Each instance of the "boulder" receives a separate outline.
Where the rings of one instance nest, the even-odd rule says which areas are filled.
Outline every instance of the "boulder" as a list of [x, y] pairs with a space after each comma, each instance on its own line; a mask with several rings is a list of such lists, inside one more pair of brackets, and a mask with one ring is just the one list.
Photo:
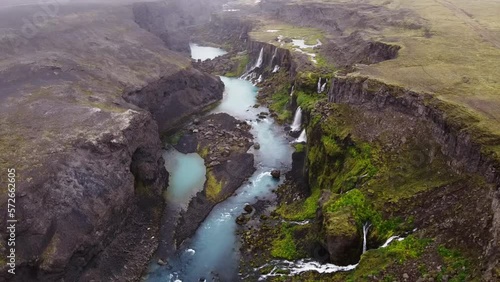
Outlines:
[[247, 220], [245, 216], [243, 215], [241, 215], [236, 218], [236, 222], [238, 225], [242, 225], [246, 223]]
[[209, 163], [208, 167], [212, 167], [217, 166], [221, 164], [219, 161], [213, 161]]
[[271, 176], [275, 179], [279, 179], [281, 175], [281, 174], [280, 170], [274, 170], [271, 172]]
[[358, 232], [354, 217], [349, 209], [333, 212], [328, 212], [324, 214], [324, 225], [326, 236], [327, 249], [330, 255], [330, 261], [334, 264], [343, 266], [357, 263], [360, 258], [362, 249], [362, 240]]
[[259, 150], [261, 147], [259, 143], [255, 143], [253, 147], [255, 148], [253, 149]]
[[251, 205], [247, 204], [246, 204], [244, 208], [244, 211], [247, 213], [252, 213], [254, 209]]
[[167, 264], [168, 263], [163, 260], [162, 259], [158, 259], [157, 264], [162, 266], [167, 265]]

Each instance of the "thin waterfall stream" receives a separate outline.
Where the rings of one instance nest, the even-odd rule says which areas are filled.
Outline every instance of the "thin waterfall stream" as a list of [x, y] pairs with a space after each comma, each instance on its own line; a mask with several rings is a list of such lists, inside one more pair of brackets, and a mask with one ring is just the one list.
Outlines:
[[369, 229], [371, 225], [369, 223], [365, 223], [363, 226], [363, 248], [362, 253], [365, 253], [367, 250], [367, 236]]
[[302, 111], [301, 107], [298, 107], [295, 113], [293, 122], [291, 127], [291, 131], [295, 132], [300, 131], [302, 124]]

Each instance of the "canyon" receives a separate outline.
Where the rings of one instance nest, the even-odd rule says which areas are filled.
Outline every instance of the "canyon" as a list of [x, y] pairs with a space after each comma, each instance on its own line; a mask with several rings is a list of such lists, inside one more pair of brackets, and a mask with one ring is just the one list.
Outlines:
[[[485, 10], [471, 9], [477, 18], [466, 22], [468, 36], [464, 46], [477, 48], [477, 62], [468, 61], [469, 49], [447, 52], [439, 44], [454, 42], [456, 30], [443, 23], [450, 21], [462, 27], [463, 14], [456, 18], [454, 6], [406, 1], [266, 1], [201, 1], [192, 0], [128, 3], [84, 3], [58, 4], [57, 13], [27, 36], [19, 19], [32, 17], [41, 7], [31, 5], [0, 9], [0, 68], [1, 168], [14, 167], [18, 173], [17, 205], [18, 233], [17, 274], [8, 275], [2, 256], [0, 279], [11, 281], [171, 281], [181, 280], [248, 281], [491, 281], [499, 280], [500, 188], [500, 143], [496, 94], [498, 81], [492, 74], [496, 64], [484, 65], [484, 57], [500, 63], [500, 51], [489, 43], [495, 35], [484, 22]], [[183, 203], [168, 193], [176, 193], [171, 168], [183, 160], [175, 154], [198, 156], [201, 181]], [[190, 43], [219, 48], [209, 58], [191, 59]], [[7, 194], [2, 187], [0, 208], [5, 208]], [[7, 214], [3, 214], [0, 229], [6, 229]], [[466, 2], [456, 0], [458, 7], [471, 8]], [[0, 249], [3, 254], [8, 248], [2, 239]]]

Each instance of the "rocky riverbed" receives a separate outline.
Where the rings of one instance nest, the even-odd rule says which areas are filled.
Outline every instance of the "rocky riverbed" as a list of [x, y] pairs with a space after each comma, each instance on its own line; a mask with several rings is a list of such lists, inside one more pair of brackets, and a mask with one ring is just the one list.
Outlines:
[[188, 132], [181, 137], [175, 148], [181, 152], [186, 153], [198, 152], [205, 161], [207, 168], [207, 180], [203, 191], [197, 194], [191, 201], [187, 209], [182, 215], [175, 232], [175, 237], [178, 245], [193, 234], [215, 205], [231, 196], [242, 183], [255, 171], [253, 154], [246, 153], [253, 144], [253, 137], [249, 131], [250, 125], [244, 121], [239, 121], [226, 113], [219, 113], [206, 116], [195, 120], [188, 128]]

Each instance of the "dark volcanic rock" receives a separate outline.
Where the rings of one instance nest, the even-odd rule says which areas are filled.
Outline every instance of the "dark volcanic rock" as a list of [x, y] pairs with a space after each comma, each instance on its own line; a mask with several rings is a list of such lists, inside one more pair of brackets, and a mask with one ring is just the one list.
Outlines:
[[302, 152], [294, 152], [292, 155], [292, 167], [290, 171], [286, 175], [287, 180], [292, 181], [298, 188], [298, 190], [303, 192], [303, 195], [307, 195], [310, 190], [308, 183], [306, 165], [306, 152], [304, 151]]
[[314, 27], [327, 31], [332, 37], [328, 42], [324, 42], [320, 51], [329, 62], [339, 67], [349, 67], [357, 63], [371, 64], [395, 58], [398, 53], [400, 46], [383, 43], [364, 39], [363, 32], [377, 26], [382, 26], [388, 23], [382, 19], [390, 18], [390, 24], [395, 26], [402, 25], [410, 19], [413, 23], [412, 29], [418, 29], [425, 26], [425, 21], [413, 12], [408, 10], [394, 9], [363, 3], [306, 3], [290, 5], [288, 1], [266, 1], [261, 4], [262, 10], [274, 17], [293, 24]]
[[247, 213], [252, 213], [254, 209], [252, 206], [252, 205], [247, 204], [246, 206], [245, 204], [244, 211]]
[[360, 236], [358, 234], [356, 224], [354, 218], [350, 212], [346, 212], [342, 213], [338, 213], [335, 215], [325, 215], [324, 224], [326, 231], [326, 239], [327, 249], [330, 255], [330, 259], [333, 264], [340, 265], [348, 265], [357, 263], [361, 254], [360, 244], [361, 240]]
[[271, 171], [271, 176], [276, 179], [279, 179], [281, 175], [281, 172], [278, 170], [275, 170]]
[[209, 105], [221, 99], [224, 91], [224, 85], [220, 78], [206, 74], [194, 69], [182, 70], [170, 76], [149, 84], [145, 88], [129, 91], [124, 96], [125, 100], [151, 112], [158, 124], [161, 133], [170, 129], [184, 118], [200, 111]]
[[[332, 42], [326, 45], [324, 49], [324, 54], [327, 54], [334, 58], [336, 66], [349, 66], [355, 64], [372, 64], [396, 58], [401, 47], [396, 45], [392, 45], [380, 42], [370, 41], [364, 40], [360, 34], [356, 33], [344, 39], [340, 42]], [[353, 46], [357, 46], [357, 48], [352, 48]]]
[[195, 133], [194, 134], [189, 133], [182, 136], [176, 145], [174, 145], [174, 148], [180, 152], [184, 154], [192, 153], [196, 152], [198, 145], [198, 140]]
[[[207, 169], [207, 176], [208, 180], [205, 184], [204, 191], [198, 193], [191, 201], [186, 212], [183, 213], [175, 230], [175, 238], [178, 245], [193, 234], [215, 205], [231, 196], [242, 184], [246, 180], [250, 177], [255, 170], [254, 165], [254, 158], [253, 154], [246, 153], [252, 145], [251, 139], [254, 137], [249, 133], [250, 126], [245, 122], [239, 121], [227, 114], [222, 113], [205, 116], [201, 118], [198, 125], [193, 125], [192, 129], [196, 129], [197, 133], [192, 134], [197, 139], [198, 147], [198, 152], [204, 158]], [[211, 186], [220, 186], [220, 191], [214, 191], [218, 189]]]
[[[487, 149], [481, 146], [473, 132], [469, 132], [465, 125], [455, 121], [440, 108], [442, 102], [430, 95], [414, 92], [401, 87], [386, 84], [376, 80], [363, 77], [334, 77], [333, 84], [328, 93], [329, 102], [362, 106], [372, 109], [378, 112], [392, 110], [399, 113], [403, 113], [409, 117], [427, 122], [430, 128], [429, 135], [441, 146], [440, 151], [450, 159], [449, 165], [458, 171], [465, 173], [476, 173], [483, 176], [486, 180], [497, 187], [500, 185], [500, 160], [492, 154], [487, 154]], [[488, 258], [483, 268], [489, 269], [483, 273], [486, 281], [500, 260], [500, 252], [498, 251], [500, 227], [497, 220], [500, 216], [500, 211], [498, 207], [498, 189], [494, 192], [486, 192], [482, 200], [490, 203], [480, 203], [475, 207], [469, 209], [481, 209], [485, 207], [491, 207], [483, 212], [473, 213], [466, 211], [459, 217], [461, 221], [471, 216], [470, 222], [487, 222], [482, 219], [491, 216], [496, 219], [492, 220], [492, 225], [484, 230], [489, 230], [489, 235], [482, 234], [481, 238], [491, 236], [489, 245], [482, 245], [468, 246], [468, 249], [473, 249], [479, 251], [481, 255]], [[462, 223], [452, 229], [457, 233], [450, 237], [457, 238], [466, 234], [472, 234], [471, 230], [461, 231], [469, 226]], [[441, 207], [445, 207], [441, 199], [437, 200], [424, 198], [427, 203], [437, 201]], [[474, 239], [468, 238], [462, 242], [477, 242], [477, 234]], [[468, 205], [471, 201], [466, 201]]]
[[249, 38], [248, 34], [252, 28], [252, 23], [248, 20], [246, 20], [242, 17], [233, 15], [227, 14], [213, 14], [209, 23], [205, 25], [201, 25], [195, 28], [192, 38], [195, 42], [209, 42], [217, 44], [221, 46], [231, 46], [232, 50], [227, 51], [242, 51], [246, 49], [246, 43]]
[[333, 87], [329, 88], [328, 96], [329, 102], [357, 105], [368, 105], [378, 110], [386, 108], [392, 109], [409, 115], [415, 117], [425, 119], [431, 122], [434, 137], [443, 147], [442, 149], [444, 154], [454, 159], [453, 165], [469, 172], [476, 172], [481, 174], [490, 182], [500, 185], [500, 163], [491, 156], [483, 156], [479, 145], [474, 142], [469, 133], [465, 132], [460, 126], [448, 119], [445, 113], [438, 108], [438, 100], [428, 95], [424, 95], [395, 86], [391, 85], [387, 85], [379, 81], [363, 77], [352, 78], [342, 77], [336, 77], [333, 82]]
[[253, 155], [249, 154], [234, 154], [229, 160], [224, 163], [213, 168], [212, 172], [220, 179], [224, 179], [225, 181], [222, 187], [221, 196], [216, 200], [207, 197], [205, 191], [199, 192], [191, 201], [186, 212], [184, 212], [175, 231], [175, 235], [177, 244], [181, 244], [186, 239], [192, 236], [196, 230], [217, 203], [221, 202], [234, 193], [242, 184], [246, 180], [251, 176], [255, 169]]

